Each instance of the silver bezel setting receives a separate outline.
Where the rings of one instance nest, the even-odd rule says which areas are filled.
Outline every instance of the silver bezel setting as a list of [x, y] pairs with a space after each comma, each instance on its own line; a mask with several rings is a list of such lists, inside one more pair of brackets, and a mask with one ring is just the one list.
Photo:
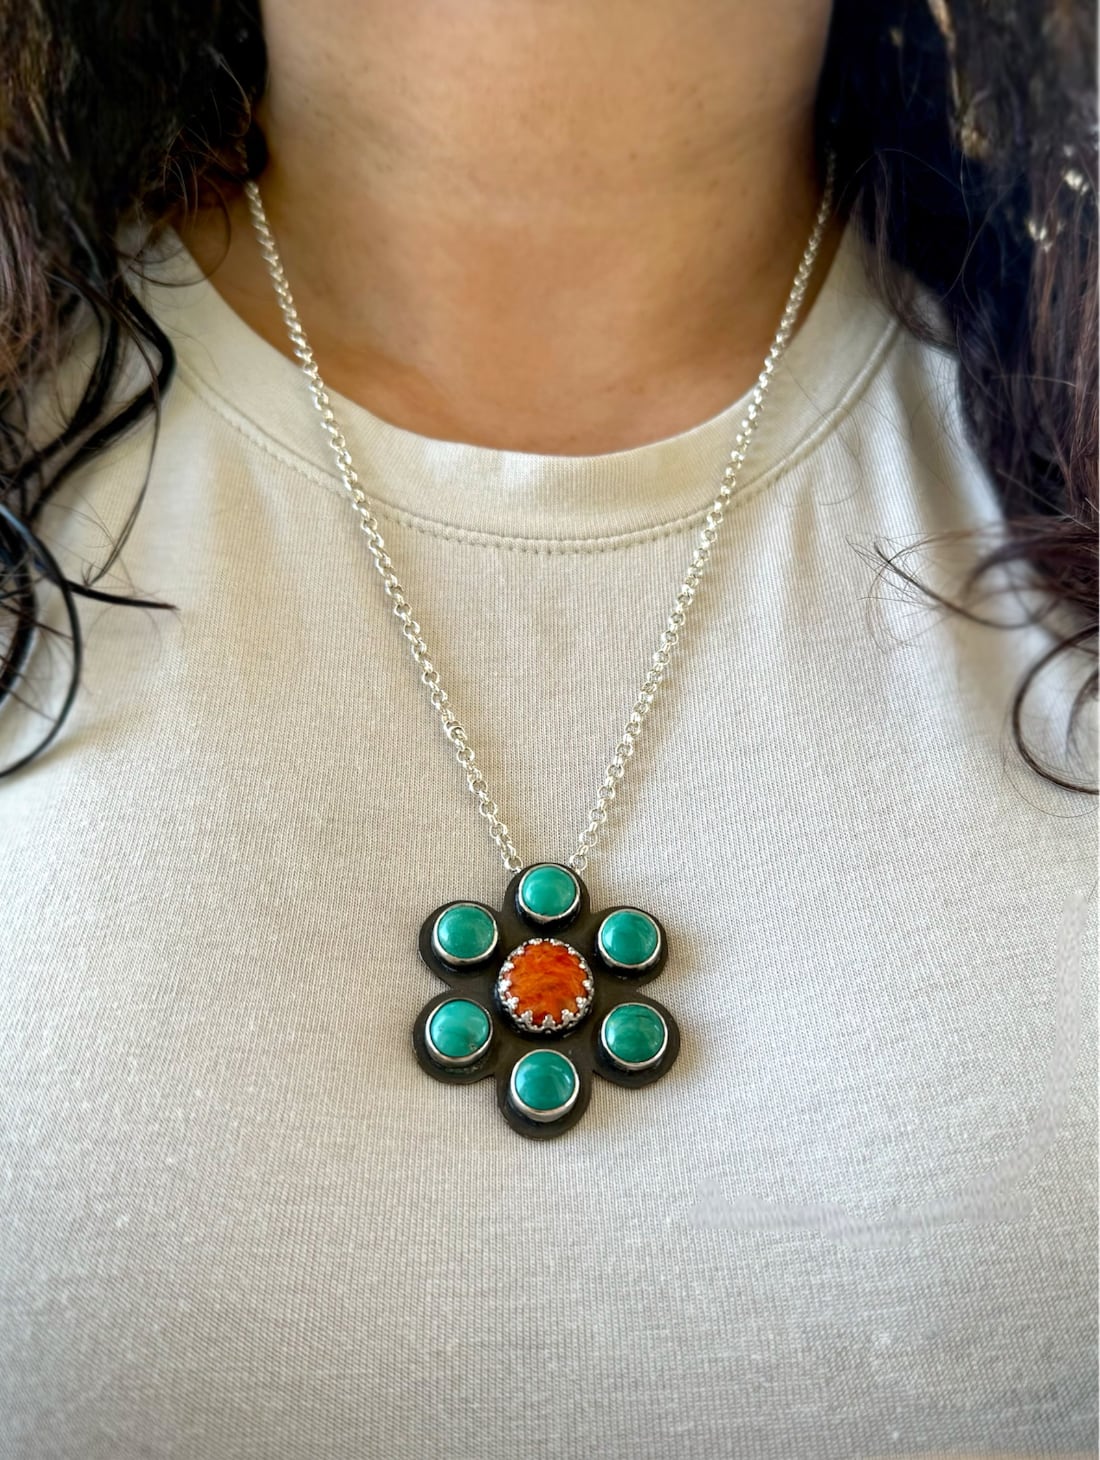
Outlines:
[[[527, 870], [516, 889], [515, 898], [516, 906], [521, 915], [536, 924], [555, 924], [574, 917], [580, 905], [581, 895], [579, 880], [571, 870], [556, 863], [537, 863]], [[541, 914], [531, 909], [523, 899], [522, 893], [523, 883], [527, 876], [545, 866], [551, 866], [566, 873], [570, 878], [574, 887], [574, 898], [569, 907], [561, 913], [550, 915]]]
[[[652, 1005], [633, 1000], [617, 1005], [609, 1011], [600, 1025], [599, 1036], [600, 1047], [610, 1062], [616, 1067], [628, 1072], [645, 1070], [657, 1064], [663, 1057], [668, 1047], [669, 1039], [669, 1030], [667, 1020]], [[644, 1061], [632, 1062], [624, 1060], [614, 1054], [605, 1040], [604, 1033], [607, 1020], [619, 1010], [632, 1007], [647, 1008], [657, 1015], [664, 1031], [664, 1036], [659, 1050], [650, 1058]]]
[[[495, 986], [498, 1000], [516, 1028], [524, 1032], [536, 1035], [562, 1032], [580, 1023], [591, 1009], [594, 993], [594, 983], [590, 967], [580, 953], [571, 945], [559, 939], [537, 937], [527, 940], [512, 951], [499, 970]], [[564, 948], [575, 957], [583, 971], [583, 994], [577, 1001], [577, 1011], [563, 1010], [559, 1020], [546, 1016], [537, 1026], [529, 1010], [518, 1016], [515, 1011], [519, 1003], [518, 996], [511, 995], [511, 974], [516, 956], [529, 947], [545, 943]]]
[[[424, 1042], [432, 1060], [441, 1066], [453, 1068], [469, 1066], [482, 1058], [492, 1043], [493, 1035], [493, 1022], [491, 1012], [477, 1001], [456, 996], [454, 999], [446, 999], [433, 1010], [426, 1020], [424, 1026]], [[431, 1035], [431, 1024], [437, 1012], [453, 1002], [465, 1002], [474, 1004], [486, 1013], [489, 1025], [489, 1033], [482, 1045], [471, 1055], [459, 1057], [447, 1056], [440, 1051], [433, 1041]]]
[[516, 1072], [523, 1063], [534, 1054], [542, 1052], [538, 1050], [532, 1050], [520, 1058], [513, 1067], [509, 1082], [509, 1101], [516, 1110], [529, 1119], [541, 1124], [545, 1124], [560, 1119], [572, 1109], [578, 1098], [581, 1087], [580, 1075], [575, 1065], [566, 1055], [561, 1054], [561, 1058], [565, 1059], [572, 1069], [574, 1080], [573, 1092], [568, 1100], [560, 1106], [547, 1111], [537, 1110], [521, 1100], [516, 1091]]
[[[489, 960], [498, 947], [500, 936], [499, 924], [495, 915], [480, 904], [466, 901], [459, 901], [448, 905], [439, 912], [432, 929], [431, 940], [432, 950], [440, 961], [453, 968], [477, 967]], [[494, 934], [492, 942], [487, 950], [473, 958], [458, 958], [444, 950], [438, 941], [438, 926], [444, 915], [458, 907], [473, 907], [489, 916], [493, 925]]]
[[[663, 947], [663, 934], [661, 928], [652, 917], [641, 909], [630, 907], [613, 908], [601, 921], [596, 934], [596, 947], [603, 962], [609, 967], [629, 972], [640, 973], [652, 967], [660, 958]], [[651, 956], [641, 963], [623, 963], [611, 956], [604, 947], [602, 936], [604, 927], [611, 917], [620, 912], [634, 913], [646, 919], [653, 927], [657, 935], [657, 944]]]

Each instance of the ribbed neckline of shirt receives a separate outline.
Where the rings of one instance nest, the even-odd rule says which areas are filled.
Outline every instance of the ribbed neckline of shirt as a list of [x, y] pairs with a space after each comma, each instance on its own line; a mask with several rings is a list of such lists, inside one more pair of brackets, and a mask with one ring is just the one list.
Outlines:
[[[674, 436], [613, 453], [573, 456], [528, 453], [430, 438], [394, 425], [340, 394], [329, 392], [362, 483], [382, 515], [408, 520], [419, 526], [534, 543], [588, 543], [651, 533], [702, 517], [712, 501], [748, 401], [749, 391], [711, 418]], [[181, 243], [175, 238], [146, 275], [148, 304], [172, 339], [183, 377], [250, 437], [259, 432], [276, 454], [302, 466], [312, 477], [339, 478], [300, 368], [249, 327], [204, 277]], [[867, 279], [862, 242], [849, 224], [834, 255], [827, 278], [796, 333], [772, 381], [765, 409], [737, 488], [738, 497], [778, 475], [785, 462], [828, 434], [880, 363], [897, 325]]]

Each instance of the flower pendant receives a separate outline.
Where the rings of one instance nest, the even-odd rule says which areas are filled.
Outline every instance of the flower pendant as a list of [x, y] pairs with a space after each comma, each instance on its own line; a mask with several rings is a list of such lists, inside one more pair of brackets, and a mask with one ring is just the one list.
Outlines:
[[669, 1069], [679, 1053], [679, 1030], [667, 1009], [636, 992], [660, 973], [668, 956], [665, 932], [655, 917], [634, 907], [617, 907], [593, 913], [584, 881], [560, 863], [539, 863], [520, 871], [511, 879], [500, 911], [472, 901], [451, 902], [435, 910], [422, 926], [419, 943], [421, 958], [449, 988], [423, 1008], [413, 1028], [413, 1045], [420, 1064], [434, 1079], [462, 1085], [494, 1076], [499, 1108], [513, 1129], [531, 1139], [548, 1139], [563, 1134], [580, 1120], [589, 1102], [593, 1075], [631, 1088], [655, 1082]]

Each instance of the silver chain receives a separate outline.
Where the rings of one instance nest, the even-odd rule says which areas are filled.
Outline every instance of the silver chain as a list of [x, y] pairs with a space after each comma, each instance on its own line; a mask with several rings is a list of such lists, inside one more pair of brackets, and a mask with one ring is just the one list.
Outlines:
[[[518, 871], [523, 864], [479, 766], [466, 731], [456, 715], [387, 550], [372, 504], [360, 485], [348, 445], [332, 409], [331, 401], [298, 314], [257, 184], [250, 180], [244, 185], [251, 218], [274, 288], [293, 350], [305, 376], [342, 481], [360, 521], [368, 547], [443, 730], [465, 774], [466, 782], [508, 872]], [[759, 421], [770, 382], [793, 332], [832, 208], [833, 164], [830, 158], [822, 200], [777, 329], [738, 430], [717, 493], [707, 513], [696, 546], [644, 680], [599, 787], [597, 797], [567, 864], [579, 873], [587, 868], [589, 854], [598, 840], [676, 646], [680, 642], [689, 609], [700, 586]]]

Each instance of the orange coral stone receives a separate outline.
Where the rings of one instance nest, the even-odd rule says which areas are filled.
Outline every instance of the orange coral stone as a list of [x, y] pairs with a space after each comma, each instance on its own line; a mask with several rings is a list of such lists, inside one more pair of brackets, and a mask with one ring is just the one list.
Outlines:
[[560, 1025], [566, 1012], [575, 1020], [586, 1011], [590, 1002], [590, 976], [584, 960], [572, 949], [560, 943], [544, 939], [534, 939], [525, 943], [510, 954], [499, 980], [500, 992], [513, 1018], [520, 1023], [528, 1012], [536, 1029], [547, 1019]]

